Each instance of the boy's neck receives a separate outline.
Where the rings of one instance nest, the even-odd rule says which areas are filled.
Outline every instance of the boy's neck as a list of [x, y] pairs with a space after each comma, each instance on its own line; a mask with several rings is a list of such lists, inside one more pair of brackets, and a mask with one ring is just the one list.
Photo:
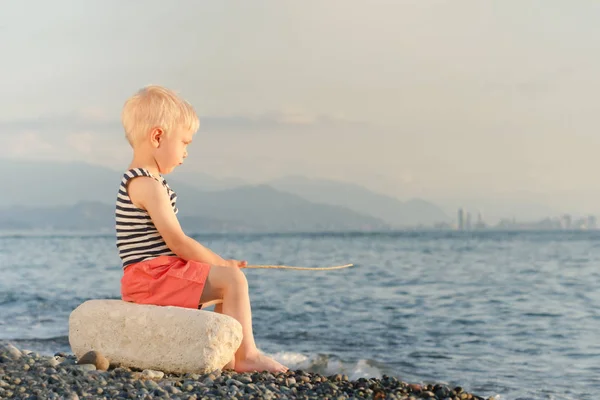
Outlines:
[[161, 176], [159, 169], [155, 159], [150, 155], [137, 154], [134, 150], [134, 156], [129, 166], [129, 169], [138, 168], [142, 168], [147, 170], [151, 174], [155, 176]]

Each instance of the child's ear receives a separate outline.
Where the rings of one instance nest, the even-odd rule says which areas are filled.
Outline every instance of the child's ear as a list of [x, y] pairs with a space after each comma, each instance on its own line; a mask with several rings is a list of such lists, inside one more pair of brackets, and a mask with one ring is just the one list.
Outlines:
[[151, 142], [154, 147], [159, 147], [164, 135], [164, 131], [160, 128], [153, 128], [150, 134], [150, 138]]

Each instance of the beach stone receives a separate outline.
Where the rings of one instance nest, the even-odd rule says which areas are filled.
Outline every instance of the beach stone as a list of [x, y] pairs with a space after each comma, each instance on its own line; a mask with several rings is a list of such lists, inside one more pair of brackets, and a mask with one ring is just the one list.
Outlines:
[[82, 371], [96, 371], [96, 366], [93, 364], [80, 364], [75, 367]]
[[55, 358], [50, 358], [47, 363], [52, 367], [56, 367], [61, 363]]
[[164, 377], [164, 373], [165, 372], [146, 369], [147, 370], [142, 371], [142, 376], [147, 378], [150, 379], [161, 379]]
[[411, 391], [419, 393], [422, 389], [422, 386], [418, 384], [409, 384], [408, 387], [409, 387]]
[[107, 371], [109, 367], [109, 360], [100, 353], [96, 351], [90, 351], [85, 353], [82, 357], [78, 359], [77, 364], [91, 364], [95, 365], [96, 369], [100, 371]]
[[232, 359], [242, 340], [242, 330], [239, 322], [228, 316], [208, 311], [168, 306], [141, 305], [117, 300], [88, 300], [76, 308], [69, 317], [69, 343], [74, 354], [79, 358], [89, 351], [100, 352], [114, 364], [126, 367], [164, 371], [168, 373], [205, 373], [222, 368]]
[[4, 344], [0, 344], [0, 354], [3, 354], [9, 358], [9, 359], [16, 360], [20, 359], [22, 356], [22, 352], [13, 345], [9, 343], [2, 343]]

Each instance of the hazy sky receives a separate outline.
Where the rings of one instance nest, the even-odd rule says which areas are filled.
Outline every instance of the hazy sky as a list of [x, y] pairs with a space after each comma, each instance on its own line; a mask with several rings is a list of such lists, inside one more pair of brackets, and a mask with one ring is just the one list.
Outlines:
[[119, 112], [126, 97], [150, 82], [170, 86], [192, 102], [201, 116], [201, 127], [185, 169], [254, 182], [291, 174], [351, 181], [405, 199], [419, 196], [450, 208], [460, 204], [481, 208], [490, 215], [504, 213], [503, 205], [516, 204], [539, 211], [544, 204], [560, 211], [600, 213], [600, 183], [598, 179], [600, 140], [600, 1], [486, 1], [263, 1], [241, 2], [219, 1], [0, 1], [0, 156], [40, 159], [85, 160], [123, 170], [131, 157], [119, 124]]

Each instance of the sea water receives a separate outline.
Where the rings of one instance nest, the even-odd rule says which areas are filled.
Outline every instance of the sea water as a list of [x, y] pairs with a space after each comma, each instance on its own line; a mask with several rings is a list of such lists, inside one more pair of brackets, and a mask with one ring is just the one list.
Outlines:
[[[227, 258], [246, 259], [249, 263], [318, 267], [354, 263], [352, 268], [332, 271], [246, 270], [250, 288], [255, 336], [260, 348], [294, 369], [304, 369], [326, 374], [345, 373], [351, 378], [391, 375], [412, 383], [440, 382], [461, 387], [480, 396], [497, 396], [502, 399], [598, 399], [600, 388], [600, 232], [505, 232], [483, 231], [479, 232], [426, 232], [307, 234], [197, 235], [195, 239]], [[67, 334], [69, 313], [82, 302], [94, 298], [119, 298], [119, 283], [122, 272], [112, 235], [86, 234], [5, 234], [0, 237], [0, 341], [9, 341], [20, 347], [51, 355], [58, 351], [70, 351]]]

